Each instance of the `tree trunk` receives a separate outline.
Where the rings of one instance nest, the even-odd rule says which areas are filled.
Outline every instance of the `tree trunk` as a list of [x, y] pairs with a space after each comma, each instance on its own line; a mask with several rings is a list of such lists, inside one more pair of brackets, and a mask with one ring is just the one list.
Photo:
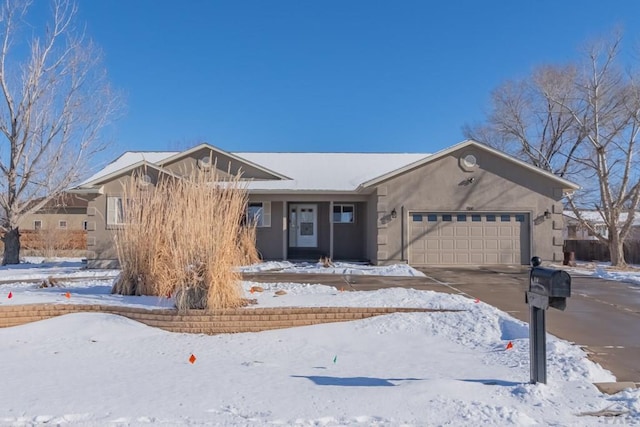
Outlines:
[[13, 264], [19, 264], [20, 244], [20, 234], [18, 228], [11, 227], [5, 234], [2, 239], [4, 244], [4, 253], [2, 261], [2, 265]]
[[611, 261], [611, 265], [617, 267], [623, 268], [627, 265], [624, 255], [624, 241], [616, 236], [612, 236], [611, 240], [609, 242], [609, 249]]

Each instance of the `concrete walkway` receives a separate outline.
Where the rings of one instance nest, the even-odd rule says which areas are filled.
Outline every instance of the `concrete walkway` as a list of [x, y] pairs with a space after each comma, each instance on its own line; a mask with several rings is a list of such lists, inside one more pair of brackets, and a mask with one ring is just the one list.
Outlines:
[[[590, 358], [612, 372], [620, 382], [640, 383], [640, 287], [628, 284], [591, 277], [573, 275], [572, 280], [572, 296], [568, 301], [566, 311], [547, 310], [547, 332], [581, 346], [588, 353]], [[404, 287], [465, 295], [473, 299], [477, 298], [504, 311], [525, 322], [529, 322], [529, 309], [524, 300], [524, 294], [528, 286], [528, 267], [495, 266], [479, 268], [431, 268], [422, 270], [428, 277], [404, 277], [350, 276], [347, 280], [339, 275], [266, 273], [244, 275], [244, 279], [261, 282], [280, 282], [319, 283], [349, 290], [371, 290], [390, 287]]]

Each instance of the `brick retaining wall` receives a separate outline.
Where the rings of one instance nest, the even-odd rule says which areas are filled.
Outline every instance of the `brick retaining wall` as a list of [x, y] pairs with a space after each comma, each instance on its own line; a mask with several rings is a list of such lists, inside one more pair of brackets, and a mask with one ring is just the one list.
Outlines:
[[349, 321], [398, 312], [432, 312], [453, 311], [416, 308], [399, 308], [385, 307], [363, 308], [340, 307], [278, 308], [260, 308], [217, 310], [206, 311], [200, 310], [190, 310], [181, 313], [174, 309], [165, 309], [151, 310], [140, 308], [100, 305], [64, 304], [34, 304], [30, 305], [20, 305], [0, 306], [0, 328], [20, 325], [66, 314], [82, 312], [100, 312], [120, 315], [145, 324], [172, 332], [209, 334], [251, 332], [335, 322]]

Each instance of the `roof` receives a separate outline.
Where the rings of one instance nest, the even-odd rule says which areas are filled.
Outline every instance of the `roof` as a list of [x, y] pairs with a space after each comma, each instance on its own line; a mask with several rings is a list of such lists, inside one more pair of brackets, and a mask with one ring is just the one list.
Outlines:
[[[580, 212], [583, 219], [588, 222], [595, 225], [604, 224], [604, 220], [598, 211], [592, 210], [584, 210]], [[578, 220], [574, 212], [570, 210], [564, 210], [563, 215], [574, 220]], [[620, 213], [619, 222], [622, 223], [626, 221], [628, 214], [627, 212]], [[637, 212], [633, 222], [633, 226], [640, 226], [640, 216]]]
[[110, 175], [131, 167], [133, 165], [142, 162], [146, 162], [152, 164], [156, 164], [165, 159], [178, 153], [174, 151], [168, 151], [166, 152], [125, 152], [115, 160], [80, 184], [77, 186], [81, 187], [99, 180]]
[[473, 140], [465, 140], [455, 145], [412, 163], [383, 175], [378, 176], [371, 180], [363, 183], [361, 187], [370, 187], [408, 171], [445, 157], [451, 153], [469, 146], [472, 146], [483, 149], [498, 157], [505, 159], [537, 174], [544, 176], [561, 184], [565, 190], [578, 190], [580, 186], [572, 182], [562, 178], [550, 172], [527, 163], [491, 147]]
[[[251, 190], [314, 191], [353, 191], [363, 182], [396, 169], [425, 157], [430, 154], [382, 153], [279, 153], [248, 152], [244, 153], [230, 153], [235, 156], [261, 166], [265, 169], [274, 171], [292, 179], [270, 180], [258, 180], [250, 182], [247, 188]], [[96, 183], [122, 171], [128, 170], [140, 163], [160, 163], [181, 153], [173, 151], [165, 152], [126, 152], [114, 161], [79, 185], [81, 187]]]
[[483, 149], [533, 172], [547, 177], [563, 186], [567, 190], [579, 189], [578, 185], [485, 145], [472, 140], [467, 140], [434, 154], [422, 153], [312, 153], [242, 152], [228, 153], [206, 144], [202, 144], [182, 152], [171, 151], [159, 152], [127, 152], [78, 186], [83, 189], [87, 189], [117, 175], [133, 169], [141, 164], [153, 164], [160, 168], [163, 163], [182, 157], [186, 153], [205, 147], [232, 157], [272, 174], [277, 179], [269, 180], [253, 180], [247, 184], [248, 191], [295, 191], [350, 192], [374, 186], [381, 182], [441, 158], [455, 151], [471, 145]]
[[271, 181], [254, 181], [248, 184], [248, 190], [319, 191], [355, 191], [361, 183], [394, 170], [430, 155], [425, 153], [304, 153], [234, 153], [241, 157], [293, 178], [291, 180]]

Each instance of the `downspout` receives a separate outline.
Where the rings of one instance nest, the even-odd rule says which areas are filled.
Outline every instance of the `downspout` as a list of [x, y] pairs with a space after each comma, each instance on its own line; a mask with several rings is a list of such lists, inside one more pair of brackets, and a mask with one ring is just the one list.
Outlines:
[[329, 252], [329, 259], [333, 261], [334, 245], [334, 230], [333, 213], [334, 203], [332, 199], [329, 203], [330, 203], [329, 208], [329, 222], [330, 228], [329, 245], [330, 243]]
[[405, 212], [404, 205], [402, 205], [401, 208], [401, 261], [406, 261], [405, 254]]

